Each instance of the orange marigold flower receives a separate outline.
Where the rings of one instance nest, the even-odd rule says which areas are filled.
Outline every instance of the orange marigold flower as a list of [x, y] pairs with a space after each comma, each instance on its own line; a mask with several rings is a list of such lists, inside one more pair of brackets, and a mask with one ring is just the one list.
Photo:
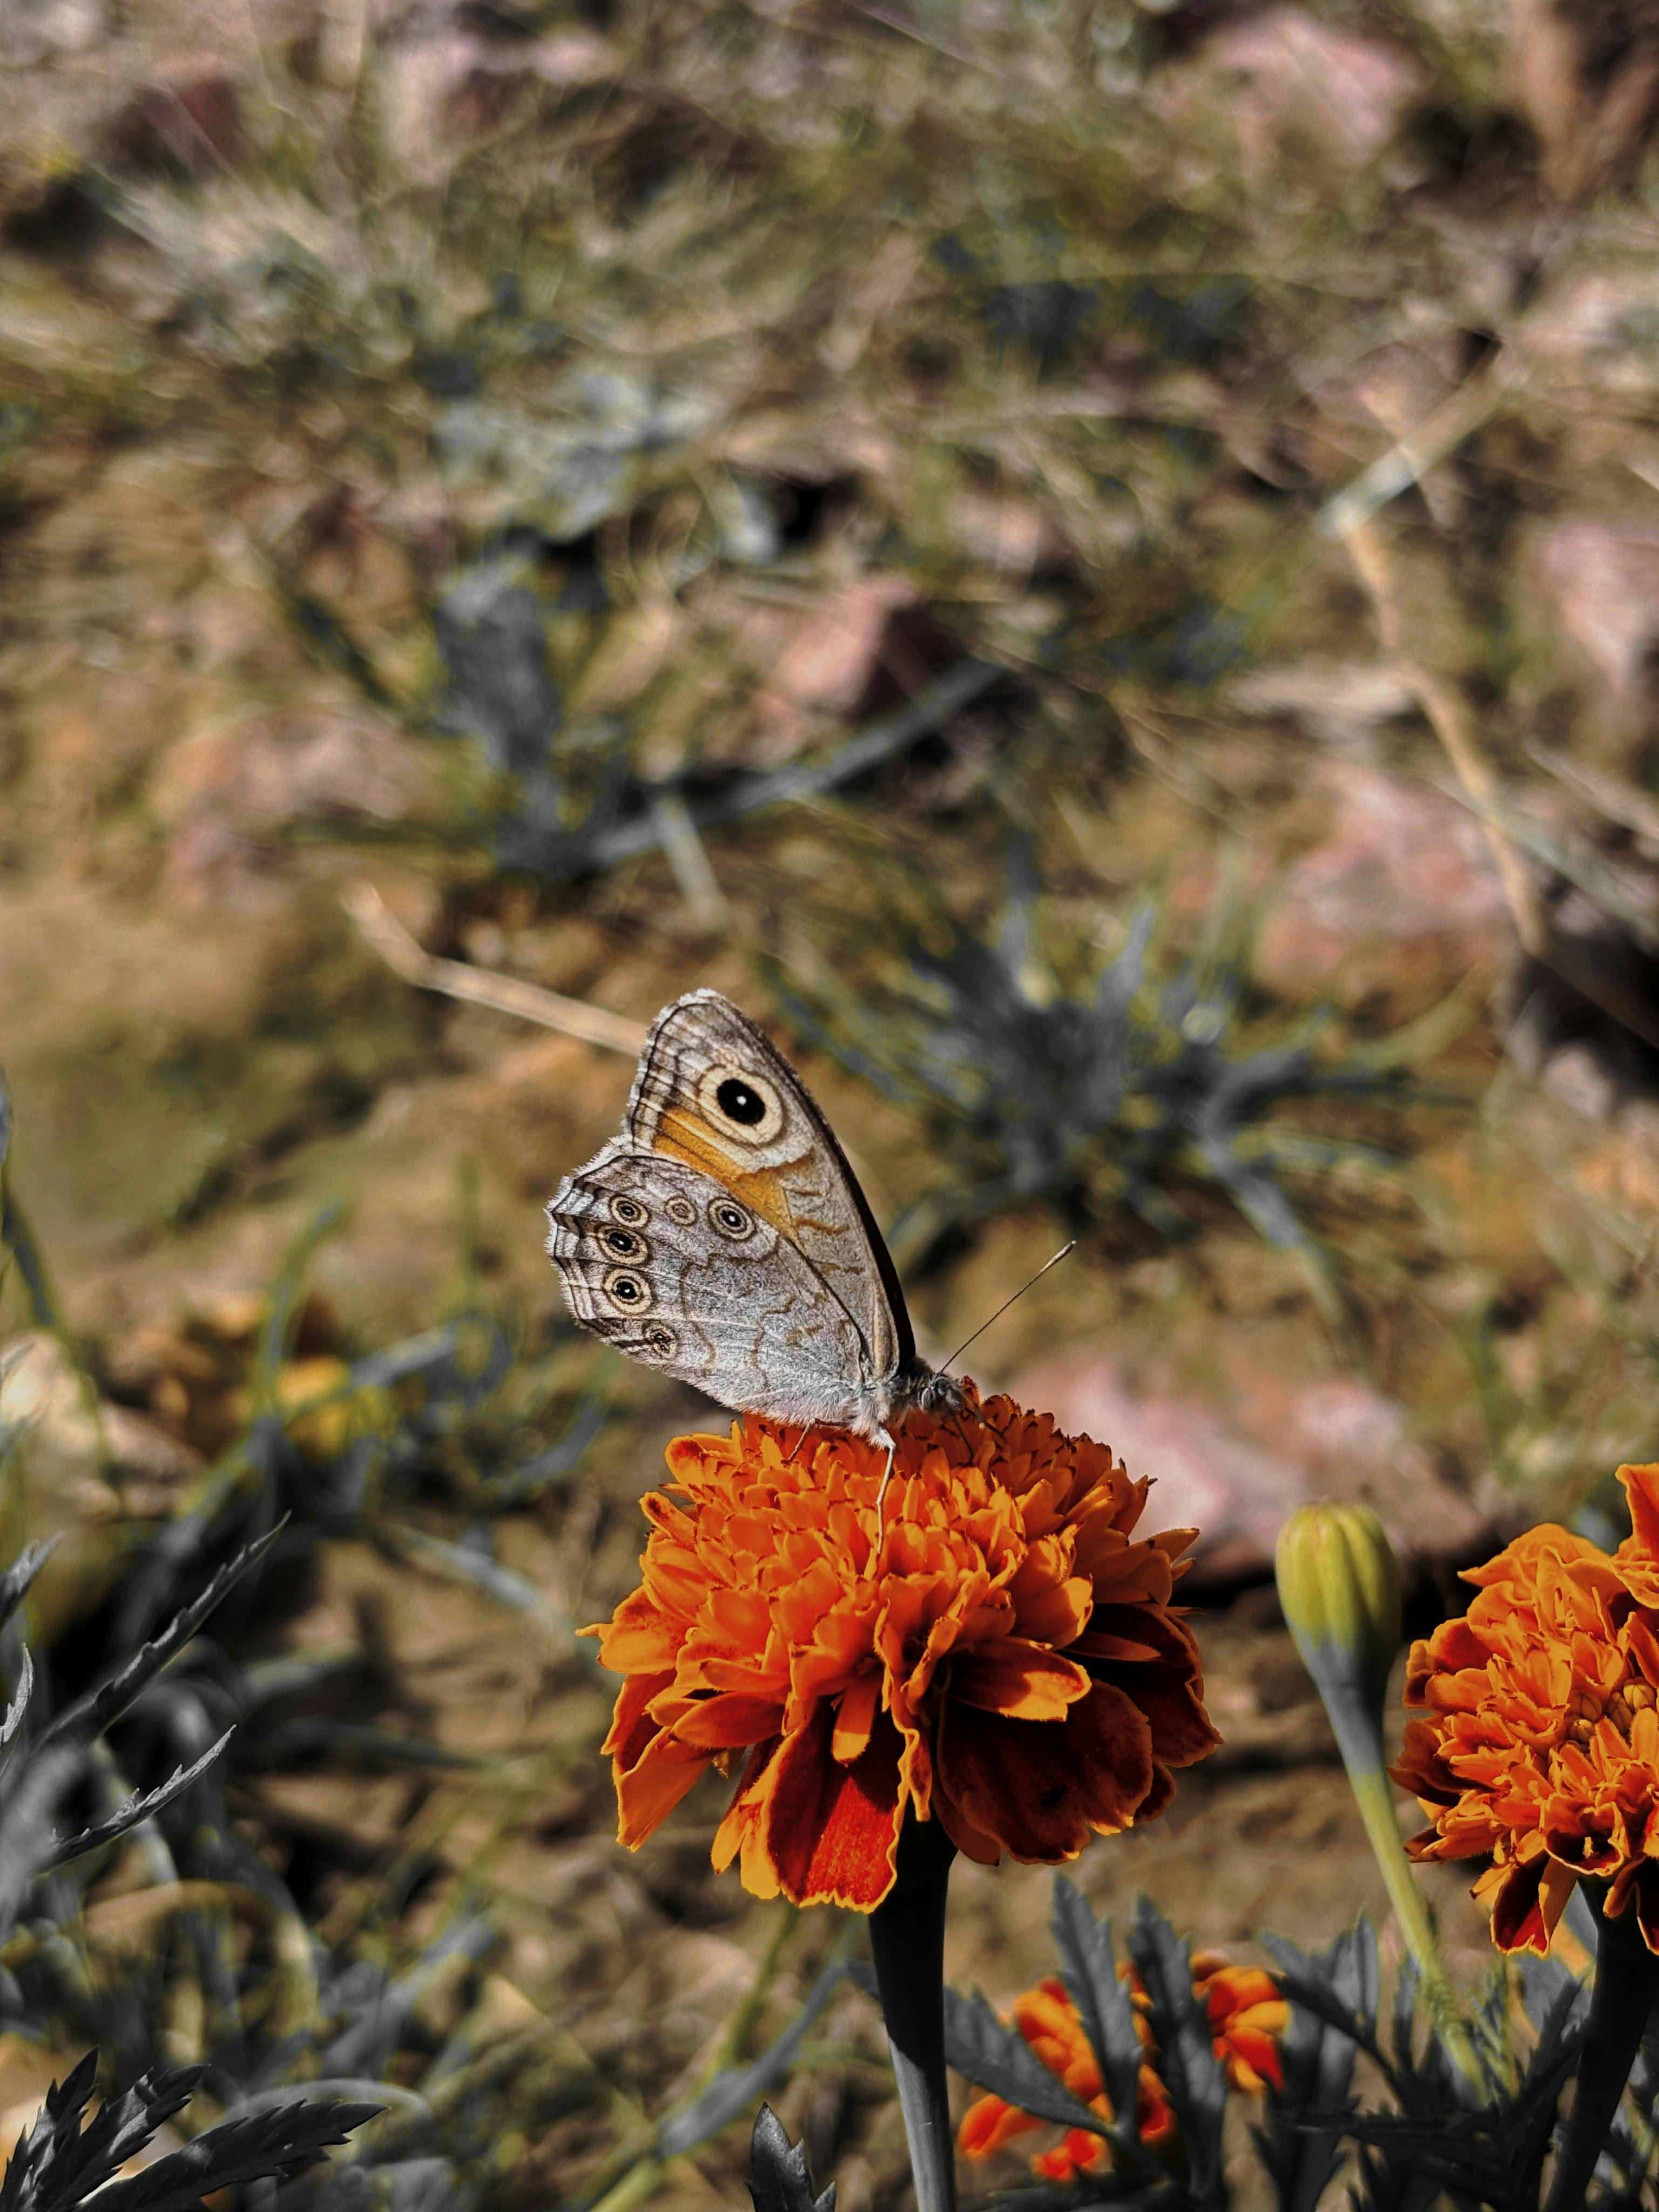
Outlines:
[[1531, 1529], [1465, 1578], [1480, 1590], [1466, 1613], [1412, 1646], [1405, 1699], [1431, 1717], [1410, 1722], [1393, 1778], [1418, 1796], [1431, 1825], [1407, 1846], [1417, 1859], [1492, 1858], [1474, 1892], [1491, 1902], [1492, 1939], [1501, 1949], [1546, 1952], [1576, 1881], [1585, 1875], [1611, 1881], [1604, 1910], [1616, 1917], [1633, 1904], [1649, 1949], [1659, 1950], [1659, 1464], [1618, 1469], [1630, 1504], [1634, 1532], [1613, 1557], [1553, 1523]]
[[[1206, 2000], [1214, 2051], [1233, 2086], [1256, 2094], [1283, 2085], [1278, 2041], [1288, 2021], [1288, 2007], [1268, 1972], [1231, 1965], [1221, 1954], [1204, 1952], [1192, 1959], [1194, 1991]], [[1015, 2000], [1012, 2021], [1032, 2050], [1069, 2092], [1109, 2122], [1114, 2113], [1080, 2017], [1062, 1981], [1048, 1978]], [[1175, 2136], [1176, 2116], [1158, 2071], [1148, 1993], [1132, 1965], [1117, 1969], [1131, 1994], [1137, 2033], [1145, 2053], [1138, 2082], [1137, 2123], [1141, 2141], [1155, 2150]], [[1045, 2123], [994, 2094], [987, 2094], [970, 2106], [958, 2130], [958, 2148], [969, 2158], [981, 2159]], [[1080, 2128], [1067, 2130], [1058, 2146], [1032, 2156], [1031, 2170], [1042, 2178], [1064, 2183], [1109, 2163], [1111, 2148], [1103, 2138]]]
[[1215, 2056], [1224, 2068], [1232, 2087], [1259, 2095], [1268, 2087], [1281, 2090], [1284, 2087], [1279, 2042], [1288, 2023], [1289, 2008], [1272, 1975], [1264, 1969], [1231, 1965], [1220, 1953], [1195, 1954], [1192, 1961], [1195, 1992], [1205, 1999]]
[[1192, 1531], [1134, 1536], [1147, 1493], [1103, 1447], [1000, 1396], [981, 1403], [971, 1388], [961, 1417], [906, 1416], [878, 1528], [884, 1450], [838, 1431], [799, 1431], [750, 1416], [729, 1435], [679, 1437], [667, 1449], [672, 1485], [643, 1501], [651, 1526], [641, 1585], [599, 1628], [603, 1663], [626, 1676], [609, 1735], [623, 1844], [639, 1845], [711, 1765], [743, 1774], [714, 1846], [717, 1868], [737, 1860], [754, 1893], [872, 1910], [890, 1887], [902, 1818], [935, 1818], [968, 1856], [1050, 1863], [1075, 1857], [1093, 1832], [1113, 1832], [1161, 1812], [1173, 1788], [1171, 1770], [1200, 1758], [1218, 1741], [1204, 1711], [1196, 1645], [1169, 1598]]

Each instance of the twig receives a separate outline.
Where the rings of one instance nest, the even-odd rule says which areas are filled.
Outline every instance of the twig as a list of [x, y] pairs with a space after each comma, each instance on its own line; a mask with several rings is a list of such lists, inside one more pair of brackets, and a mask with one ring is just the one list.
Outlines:
[[1361, 519], [1340, 532], [1355, 568], [1371, 598], [1383, 648], [1439, 739], [1483, 827], [1522, 945], [1533, 957], [1547, 960], [1553, 936], [1549, 916], [1527, 863], [1494, 816], [1502, 795], [1498, 781], [1478, 741], [1467, 703], [1452, 684], [1412, 658], [1407, 651], [1391, 550], [1372, 521]]
[[1442, 744], [1469, 806], [1482, 825], [1523, 951], [1587, 1000], [1641, 1040], [1659, 1048], [1659, 1028], [1650, 1011], [1598, 960], [1559, 934], [1528, 860], [1504, 820], [1514, 812], [1479, 740], [1468, 706], [1455, 685], [1415, 660], [1405, 650], [1401, 609], [1390, 550], [1373, 522], [1361, 520], [1341, 532], [1350, 556], [1373, 602], [1379, 635], [1387, 654]]
[[1321, 535], [1350, 543], [1382, 507], [1415, 483], [1482, 427], [1515, 392], [1525, 372], [1518, 353], [1513, 347], [1500, 350], [1486, 365], [1460, 386], [1413, 431], [1402, 438], [1324, 503], [1316, 518], [1315, 527]]
[[522, 1018], [584, 1042], [636, 1059], [647, 1035], [645, 1024], [511, 976], [428, 954], [389, 911], [378, 892], [366, 882], [359, 882], [343, 894], [343, 903], [362, 935], [395, 973], [414, 986]]

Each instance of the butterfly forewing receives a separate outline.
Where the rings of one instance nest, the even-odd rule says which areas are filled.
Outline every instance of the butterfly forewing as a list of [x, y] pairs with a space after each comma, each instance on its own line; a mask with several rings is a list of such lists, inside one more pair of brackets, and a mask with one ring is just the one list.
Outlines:
[[718, 993], [696, 991], [658, 1016], [640, 1061], [620, 1137], [563, 1183], [550, 1205], [550, 1249], [577, 1320], [630, 1354], [701, 1389], [726, 1405], [786, 1419], [841, 1424], [874, 1436], [898, 1401], [914, 1396], [918, 1375], [910, 1324], [890, 1258], [842, 1151], [803, 1084], [761, 1032]]

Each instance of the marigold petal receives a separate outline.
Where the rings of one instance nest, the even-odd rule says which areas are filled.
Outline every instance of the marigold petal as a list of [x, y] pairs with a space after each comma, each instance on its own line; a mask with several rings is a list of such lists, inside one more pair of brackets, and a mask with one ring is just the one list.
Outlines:
[[1651, 1560], [1659, 1560], [1659, 1462], [1622, 1465], [1616, 1470], [1616, 1478], [1625, 1489], [1632, 1518], [1633, 1544], [1639, 1547]]
[[601, 1748], [605, 1755], [611, 1757], [618, 1769], [625, 1770], [634, 1765], [658, 1730], [659, 1723], [647, 1711], [657, 1696], [672, 1683], [672, 1674], [658, 1673], [631, 1675], [619, 1690], [611, 1724]]
[[[1222, 1740], [1210, 1722], [1203, 1703], [1201, 1664], [1194, 1638], [1182, 1622], [1146, 1607], [1133, 1608], [1110, 1606], [1099, 1608], [1088, 1631], [1073, 1649], [1073, 1656], [1082, 1657], [1097, 1680], [1115, 1686], [1133, 1699], [1151, 1724], [1159, 1760], [1171, 1767], [1187, 1766], [1206, 1755]], [[1103, 1638], [1135, 1636], [1152, 1647], [1154, 1656], [1148, 1663], [1121, 1662], [1096, 1651], [1093, 1640], [1098, 1629]]]
[[1151, 1728], [1131, 1700], [1111, 1686], [1097, 1683], [1061, 1722], [1018, 1721], [950, 1703], [942, 1718], [936, 1787], [977, 1831], [995, 1838], [1017, 1860], [1051, 1863], [1073, 1857], [1085, 1846], [1091, 1831], [1112, 1833], [1133, 1823], [1154, 1781]]
[[902, 1738], [887, 1715], [877, 1715], [868, 1745], [857, 1759], [842, 1766], [831, 1755], [835, 1713], [827, 1702], [820, 1705], [805, 1728], [785, 1740], [769, 1771], [763, 1834], [764, 1849], [781, 1890], [799, 1905], [832, 1903], [868, 1912], [891, 1887], [903, 1807], [900, 1789]]
[[779, 1732], [783, 1716], [781, 1701], [740, 1692], [717, 1694], [689, 1701], [685, 1711], [673, 1721], [673, 1732], [677, 1741], [712, 1751], [746, 1747]]
[[1039, 2127], [1040, 2120], [992, 2093], [978, 2098], [965, 2112], [958, 2130], [957, 2146], [964, 2155], [975, 2160], [988, 2158], [1009, 2142]]
[[1022, 1720], [1064, 1720], [1068, 1708], [1090, 1692], [1090, 1674], [1074, 1662], [1018, 1638], [997, 1638], [977, 1644], [958, 1653], [951, 1662], [951, 1697], [963, 1703]]
[[831, 1755], [838, 1764], [847, 1765], [863, 1754], [869, 1743], [881, 1696], [882, 1682], [880, 1674], [872, 1671], [852, 1682], [839, 1699], [831, 1742]]
[[[1504, 1869], [1492, 1888], [1492, 1934], [1496, 1947], [1507, 1953], [1528, 1948], [1541, 1955], [1547, 1954], [1555, 1929], [1578, 1877], [1541, 1852], [1527, 1863], [1517, 1863]], [[1476, 1886], [1476, 1894], [1481, 1893], [1484, 1882]]]
[[629, 1849], [636, 1849], [687, 1795], [711, 1763], [710, 1753], [684, 1750], [666, 1731], [659, 1732], [630, 1769], [614, 1771], [618, 1807], [618, 1840]]
[[609, 1671], [629, 1674], [674, 1671], [684, 1638], [684, 1625], [663, 1614], [647, 1589], [641, 1587], [623, 1601], [600, 1634], [599, 1652], [600, 1662]]

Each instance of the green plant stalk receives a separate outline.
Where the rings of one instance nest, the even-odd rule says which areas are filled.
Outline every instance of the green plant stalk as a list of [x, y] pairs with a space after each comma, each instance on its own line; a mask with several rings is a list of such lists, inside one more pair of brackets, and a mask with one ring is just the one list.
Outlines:
[[1633, 1899], [1617, 1919], [1604, 1916], [1601, 1899], [1586, 1882], [1584, 1891], [1598, 1921], [1599, 1934], [1588, 2028], [1577, 2072], [1574, 2101], [1544, 2212], [1579, 2212], [1625, 2090], [1645, 2026], [1659, 1997], [1659, 1959], [1649, 1950], [1641, 1932]]
[[955, 2212], [954, 2138], [949, 2111], [944, 2043], [944, 1941], [949, 1873], [956, 1851], [937, 1820], [923, 1823], [908, 1816], [900, 1838], [895, 1887], [870, 1916], [872, 1951], [912, 2164], [917, 2212]]
[[1385, 1771], [1382, 1744], [1375, 1718], [1359, 1689], [1318, 1683], [1355, 1800], [1392, 1906], [1421, 1978], [1421, 1984], [1439, 2039], [1449, 2058], [1479, 2100], [1484, 2102], [1488, 2091], [1485, 2075], [1447, 1972], [1428, 1911], [1401, 1838], [1393, 1790]]

